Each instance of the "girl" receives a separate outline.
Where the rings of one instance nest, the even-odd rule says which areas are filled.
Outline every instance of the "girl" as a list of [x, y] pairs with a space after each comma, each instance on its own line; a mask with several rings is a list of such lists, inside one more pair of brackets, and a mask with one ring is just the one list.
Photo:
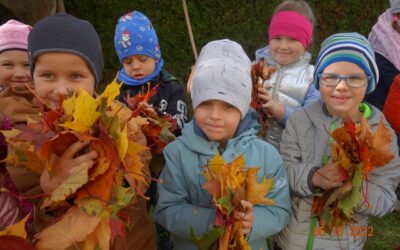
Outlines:
[[270, 79], [264, 81], [264, 87], [259, 89], [259, 93], [258, 98], [264, 112], [268, 114], [267, 122], [268, 128], [266, 136], [266, 140], [278, 148], [279, 143], [282, 131], [285, 126], [288, 117], [294, 110], [298, 109], [319, 98], [319, 93], [311, 83], [314, 67], [309, 64], [311, 56], [306, 50], [312, 41], [314, 21], [314, 15], [309, 5], [304, 0], [286, 0], [276, 7], [269, 28], [269, 46], [256, 51], [256, 62], [263, 65], [268, 64], [276, 65], [279, 70], [272, 74]]

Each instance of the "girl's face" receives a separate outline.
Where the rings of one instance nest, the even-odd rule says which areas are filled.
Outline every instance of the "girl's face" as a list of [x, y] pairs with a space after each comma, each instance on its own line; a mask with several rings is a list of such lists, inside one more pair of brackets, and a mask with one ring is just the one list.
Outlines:
[[277, 62], [282, 65], [288, 65], [296, 62], [300, 60], [300, 58], [305, 54], [305, 49], [302, 44], [298, 41], [288, 36], [280, 35], [281, 36], [276, 36], [272, 38], [269, 42], [270, 49], [273, 59]]
[[[325, 86], [320, 78], [319, 84], [321, 99], [326, 105], [329, 113], [334, 116], [339, 116], [343, 118], [349, 117], [353, 119], [357, 119], [359, 115], [359, 105], [362, 101], [366, 93], [368, 80], [365, 78], [365, 86], [356, 88], [349, 87], [345, 81], [341, 80], [336, 87]], [[343, 75], [357, 75], [366, 77], [366, 73], [357, 65], [353, 63], [343, 61], [330, 64], [323, 72], [324, 73]]]
[[207, 138], [211, 141], [215, 141], [219, 142], [222, 146], [226, 145], [228, 140], [234, 137], [239, 123], [241, 119], [241, 114], [239, 110], [235, 107], [223, 101], [217, 100], [209, 100], [203, 102], [197, 106], [195, 110], [194, 115], [196, 122], [202, 131], [206, 134]]
[[68, 93], [80, 90], [84, 90], [93, 96], [95, 84], [95, 78], [85, 61], [79, 56], [71, 53], [61, 52], [55, 52], [53, 53], [46, 53], [38, 56], [34, 66], [34, 71], [33, 75], [35, 90], [36, 93], [49, 107], [53, 109], [57, 107], [60, 96], [66, 96]]
[[28, 55], [27, 51], [17, 50], [8, 50], [0, 53], [0, 86], [6, 87], [32, 83], [32, 80], [30, 74], [29, 68]]
[[156, 64], [156, 62], [153, 58], [143, 55], [132, 55], [123, 59], [123, 66], [128, 76], [137, 80], [143, 79], [144, 78], [154, 72]]

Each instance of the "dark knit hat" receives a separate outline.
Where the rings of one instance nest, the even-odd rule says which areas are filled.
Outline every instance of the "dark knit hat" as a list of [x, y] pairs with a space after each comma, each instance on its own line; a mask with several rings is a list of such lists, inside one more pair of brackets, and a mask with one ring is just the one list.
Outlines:
[[314, 80], [315, 87], [319, 90], [319, 79], [318, 75], [323, 72], [326, 67], [333, 63], [344, 61], [356, 64], [371, 78], [368, 83], [367, 93], [370, 93], [374, 90], [379, 79], [379, 73], [377, 65], [375, 61], [375, 56], [374, 51], [368, 40], [363, 36], [357, 33], [338, 33], [333, 35], [332, 35], [323, 41], [321, 48], [315, 63]]
[[58, 13], [42, 19], [34, 26], [28, 37], [28, 48], [31, 74], [33, 74], [35, 60], [39, 55], [50, 52], [65, 52], [75, 54], [79, 56], [86, 61], [96, 80], [96, 85], [100, 82], [104, 65], [101, 44], [99, 37], [95, 29], [88, 21], [80, 19], [65, 13]]

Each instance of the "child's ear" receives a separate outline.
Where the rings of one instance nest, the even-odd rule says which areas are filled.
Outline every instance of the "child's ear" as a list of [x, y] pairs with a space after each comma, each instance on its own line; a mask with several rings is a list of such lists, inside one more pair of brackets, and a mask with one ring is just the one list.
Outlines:
[[191, 72], [188, 79], [186, 86], [186, 90], [188, 95], [190, 95], [191, 91], [191, 84], [192, 78], [195, 72], [196, 65], [193, 65], [191, 68]]

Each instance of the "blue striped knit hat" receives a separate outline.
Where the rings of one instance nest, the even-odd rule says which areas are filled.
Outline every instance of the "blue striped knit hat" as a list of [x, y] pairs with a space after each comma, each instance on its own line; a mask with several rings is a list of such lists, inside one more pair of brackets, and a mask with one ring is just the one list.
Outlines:
[[319, 89], [319, 79], [318, 75], [322, 73], [326, 67], [333, 63], [344, 61], [356, 64], [371, 78], [368, 83], [367, 93], [370, 93], [374, 90], [379, 79], [379, 73], [377, 65], [376, 65], [374, 52], [368, 40], [363, 36], [357, 33], [338, 33], [329, 37], [322, 43], [320, 51], [317, 58], [314, 74], [314, 83], [316, 88]]

